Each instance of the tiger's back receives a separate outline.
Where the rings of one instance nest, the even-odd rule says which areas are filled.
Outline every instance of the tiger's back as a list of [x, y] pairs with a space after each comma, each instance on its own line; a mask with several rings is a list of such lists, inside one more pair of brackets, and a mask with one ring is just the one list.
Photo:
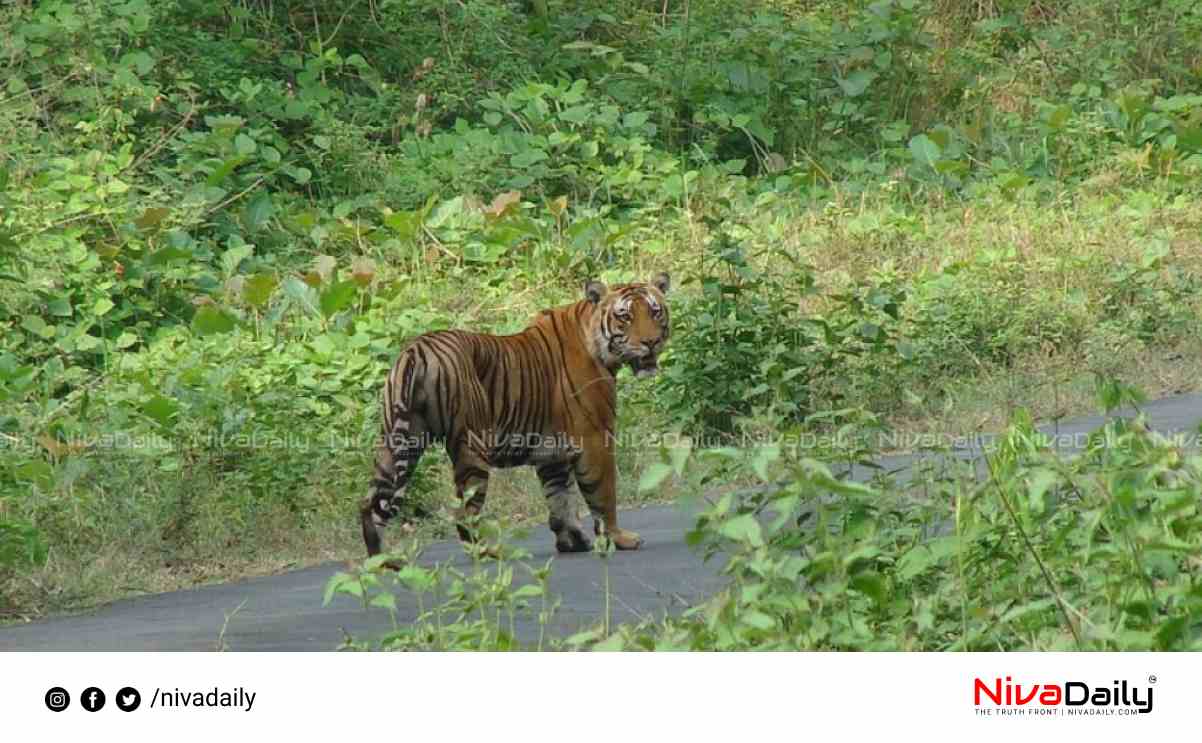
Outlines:
[[[512, 467], [572, 457], [571, 446], [547, 446], [553, 442], [566, 442], [574, 416], [589, 415], [597, 419], [596, 403], [602, 398], [612, 413], [613, 378], [606, 371], [570, 358], [555, 334], [542, 329], [508, 336], [496, 336], [459, 330], [436, 331], [415, 338], [402, 353], [385, 388], [384, 428], [391, 431], [407, 412], [418, 413], [427, 444], [445, 442], [449, 449], [467, 447], [491, 467]], [[569, 331], [583, 303], [547, 312], [554, 327]], [[592, 387], [586, 396], [571, 395], [569, 389]]]

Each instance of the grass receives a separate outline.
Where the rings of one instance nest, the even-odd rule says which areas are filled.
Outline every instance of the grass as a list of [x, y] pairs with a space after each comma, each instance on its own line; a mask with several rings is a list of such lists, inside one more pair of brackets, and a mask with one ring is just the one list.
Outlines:
[[[986, 370], [980, 377], [957, 380], [946, 387], [940, 405], [919, 404], [901, 412], [889, 421], [901, 441], [931, 432], [954, 436], [1001, 431], [1017, 409], [1027, 409], [1039, 426], [1060, 420], [1095, 414], [1097, 409], [1096, 372], [1089, 369], [1088, 360], [1079, 354], [1066, 353], [1018, 360], [1014, 368], [1006, 370]], [[1197, 339], [1185, 339], [1178, 345], [1150, 349], [1141, 347], [1118, 352], [1108, 360], [1108, 366], [1124, 379], [1135, 382], [1153, 399], [1201, 391], [1202, 383], [1193, 371], [1202, 365], [1202, 343]]]

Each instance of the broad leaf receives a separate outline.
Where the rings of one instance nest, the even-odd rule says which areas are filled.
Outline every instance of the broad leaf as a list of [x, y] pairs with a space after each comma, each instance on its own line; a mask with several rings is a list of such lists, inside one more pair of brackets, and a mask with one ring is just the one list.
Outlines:
[[192, 329], [199, 335], [203, 336], [227, 333], [233, 330], [236, 325], [235, 319], [226, 311], [214, 305], [204, 305], [197, 310], [192, 321]]

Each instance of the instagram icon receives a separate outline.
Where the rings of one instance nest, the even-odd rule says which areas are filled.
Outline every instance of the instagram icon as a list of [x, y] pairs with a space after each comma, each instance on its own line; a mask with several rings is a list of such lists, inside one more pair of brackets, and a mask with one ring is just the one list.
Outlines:
[[53, 687], [45, 693], [45, 703], [48, 709], [55, 712], [60, 712], [66, 709], [70, 703], [70, 695], [63, 687]]

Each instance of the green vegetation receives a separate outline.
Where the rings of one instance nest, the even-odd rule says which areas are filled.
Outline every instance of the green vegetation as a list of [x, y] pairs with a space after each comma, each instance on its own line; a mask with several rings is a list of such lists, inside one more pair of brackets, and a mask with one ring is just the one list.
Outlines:
[[[1202, 313], [1202, 7], [1186, 0], [1151, 2], [716, 0], [657, 2], [370, 0], [337, 5], [309, 0], [17, 0], [0, 12], [0, 616], [73, 609], [122, 595], [360, 553], [353, 510], [366, 491], [379, 385], [405, 338], [443, 326], [511, 333], [540, 308], [575, 300], [586, 277], [617, 281], [670, 269], [675, 333], [655, 383], [619, 379], [624, 432], [686, 431], [699, 443], [695, 464], [664, 481], [657, 451], [621, 451], [623, 504], [684, 493], [763, 479], [755, 467], [712, 463], [702, 451], [737, 434], [882, 428], [905, 432], [1000, 430], [1020, 406], [1042, 420], [1091, 410], [1095, 376], [1137, 382], [1152, 395], [1196, 386]], [[1196, 464], [1164, 473], [1145, 450], [1162, 450], [1129, 432], [1131, 449], [1068, 465], [1018, 446], [981, 494], [965, 483], [939, 485], [961, 508], [957, 540], [919, 548], [915, 531], [946, 516], [947, 505], [881, 483], [869, 491], [817, 478], [820, 467], [783, 452], [777, 462], [795, 484], [772, 498], [837, 496], [822, 509], [831, 531], [723, 531], [720, 525], [768, 502], [733, 498], [697, 538], [728, 551], [740, 595], [718, 599], [716, 625], [703, 612], [659, 628], [606, 632], [605, 642], [723, 647], [782, 644], [800, 626], [805, 647], [1185, 647], [1197, 642], [1195, 511], [1161, 492], [1198, 494]], [[494, 479], [488, 511], [508, 525], [545, 517], [533, 477], [517, 471]], [[435, 514], [452, 498], [445, 465], [431, 455], [411, 490]], [[814, 593], [792, 591], [798, 604], [748, 619], [751, 606], [801, 574]], [[785, 560], [796, 541], [837, 556], [827, 569]], [[1131, 470], [1130, 496], [1090, 489], [1108, 473]], [[755, 549], [782, 564], [750, 581]], [[423, 521], [419, 536], [448, 535], [446, 517]], [[869, 451], [822, 451], [833, 462]], [[1053, 577], [1034, 572], [1037, 553]]]
[[[663, 477], [680, 476], [698, 493], [703, 485], [693, 473], [720, 467], [730, 475], [745, 474], [759, 485], [712, 499], [686, 539], [709, 555], [723, 555], [728, 587], [712, 599], [678, 616], [634, 626], [609, 627], [608, 616], [596, 627], [548, 642], [540, 631], [537, 647], [606, 650], [1202, 650], [1202, 590], [1197, 569], [1202, 556], [1202, 456], [1183, 457], [1178, 445], [1146, 429], [1142, 420], [1116, 419], [1093, 433], [1080, 457], [1066, 460], [1020, 415], [1001, 437], [983, 484], [968, 465], [921, 473], [904, 490], [885, 477], [867, 486], [838, 479], [827, 466], [794, 447], [702, 450], [692, 459], [683, 448], [644, 485], [654, 488]], [[368, 561], [357, 574], [339, 574], [328, 583], [327, 598], [342, 592], [362, 598], [367, 607], [393, 608], [395, 589], [424, 595], [419, 619], [379, 639], [348, 642], [353, 649], [528, 649], [515, 641], [515, 615], [544, 630], [554, 613], [547, 592], [549, 566], [526, 569], [532, 577], [515, 587], [515, 566], [507, 562], [492, 572], [419, 567], [409, 554], [401, 571], [381, 570], [381, 560]], [[1104, 385], [1109, 402], [1131, 401], [1129, 388]]]

